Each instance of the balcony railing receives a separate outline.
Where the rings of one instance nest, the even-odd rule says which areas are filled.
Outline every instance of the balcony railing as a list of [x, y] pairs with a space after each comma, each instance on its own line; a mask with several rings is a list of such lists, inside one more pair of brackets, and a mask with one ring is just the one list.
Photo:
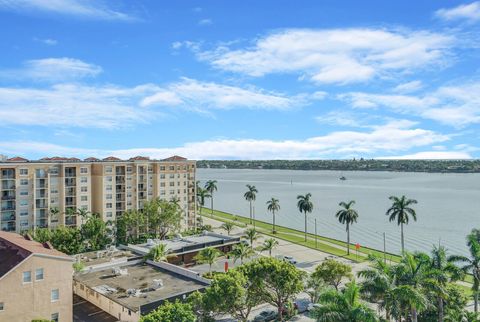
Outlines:
[[10, 223], [6, 223], [1, 225], [1, 230], [4, 231], [15, 231], [16, 229], [15, 224]]
[[16, 220], [16, 216], [13, 214], [9, 214], [5, 215], [2, 215], [1, 217], [1, 221], [4, 222], [10, 221], [14, 221]]

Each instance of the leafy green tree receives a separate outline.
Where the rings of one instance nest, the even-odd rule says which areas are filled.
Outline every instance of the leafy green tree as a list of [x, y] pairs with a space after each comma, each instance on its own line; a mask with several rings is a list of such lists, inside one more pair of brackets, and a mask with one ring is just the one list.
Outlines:
[[283, 312], [288, 302], [293, 300], [297, 294], [303, 290], [304, 286], [303, 282], [306, 273], [296, 268], [293, 264], [270, 257], [262, 257], [243, 265], [238, 268], [247, 278], [250, 282], [254, 291], [260, 299], [274, 306], [278, 309], [278, 321], [284, 321]]
[[279, 211], [280, 210], [280, 206], [279, 201], [278, 199], [272, 197], [268, 202], [267, 200], [267, 210], [271, 212], [272, 212], [272, 216], [273, 218], [272, 222], [273, 224], [272, 229], [272, 233], [274, 234], [276, 233], [275, 224], [275, 213]]
[[304, 213], [305, 223], [305, 242], [307, 242], [307, 213], [311, 213], [313, 210], [313, 202], [309, 199], [311, 199], [311, 193], [307, 193], [306, 195], [298, 195], [297, 198], [298, 202], [297, 203], [297, 207], [301, 213]]
[[253, 242], [259, 238], [260, 237], [257, 231], [253, 228], [248, 228], [250, 229], [246, 229], [245, 232], [244, 238], [248, 240], [250, 244], [250, 247], [253, 248]]
[[226, 222], [221, 225], [221, 228], [226, 231], [229, 236], [231, 232], [234, 228], [234, 224], [231, 222]]
[[375, 322], [380, 321], [380, 319], [375, 312], [360, 300], [360, 288], [356, 283], [354, 279], [351, 282], [347, 283], [346, 287], [342, 292], [332, 289], [320, 295], [319, 302], [321, 306], [317, 308], [312, 312], [312, 316], [319, 322], [335, 322], [339, 321], [346, 322]]
[[194, 313], [190, 304], [186, 303], [182, 303], [178, 300], [172, 303], [167, 301], [161, 306], [155, 310], [148, 314], [140, 318], [140, 322], [173, 322], [171, 321], [180, 322], [195, 322], [196, 318]]
[[255, 186], [247, 184], [246, 186], [248, 190], [245, 192], [244, 197], [249, 203], [250, 209], [250, 224], [252, 224], [253, 215], [252, 208], [252, 202], [256, 200], [256, 193], [258, 193], [258, 191]]
[[478, 297], [480, 285], [480, 247], [479, 234], [477, 234], [477, 230], [474, 229], [467, 237], [467, 245], [469, 249], [470, 255], [469, 257], [463, 256], [453, 256], [449, 257], [449, 261], [457, 262], [462, 264], [462, 268], [465, 273], [470, 273], [473, 277], [473, 281], [472, 290], [474, 301], [474, 312], [478, 314]]
[[205, 189], [208, 193], [210, 198], [211, 204], [211, 215], [213, 216], [214, 195], [214, 192], [217, 191], [217, 181], [215, 180], [208, 180], [205, 185]]
[[233, 257], [235, 263], [239, 258], [241, 263], [243, 265], [243, 261], [248, 258], [252, 257], [254, 254], [254, 252], [252, 248], [244, 243], [240, 243], [236, 245], [235, 245], [230, 253]]
[[178, 203], [171, 201], [167, 201], [156, 198], [152, 201], [153, 205], [149, 221], [151, 227], [154, 232], [155, 236], [163, 240], [167, 237], [170, 233], [179, 231], [181, 224], [183, 213], [182, 215], [182, 210]]
[[358, 212], [354, 209], [351, 207], [355, 204], [355, 200], [351, 200], [351, 201], [347, 203], [342, 201], [338, 205], [344, 209], [337, 211], [336, 216], [341, 224], [345, 224], [346, 226], [347, 238], [347, 255], [350, 255], [350, 227], [352, 224], [357, 222], [358, 216]]
[[412, 205], [417, 204], [417, 200], [412, 199], [408, 199], [403, 195], [402, 197], [390, 196], [389, 198], [392, 202], [392, 206], [387, 210], [386, 215], [389, 216], [389, 221], [391, 222], [396, 220], [398, 225], [401, 227], [401, 241], [402, 253], [406, 252], [405, 251], [404, 238], [404, 230], [403, 226], [409, 223], [410, 217], [415, 221], [417, 220], [417, 215], [415, 211], [411, 206]]
[[168, 250], [165, 243], [161, 243], [152, 247], [149, 251], [145, 258], [151, 260], [155, 262], [167, 261], [167, 258]]
[[351, 266], [337, 261], [332, 259], [328, 259], [317, 266], [312, 274], [313, 278], [326, 284], [332, 286], [333, 286], [337, 291], [342, 280], [346, 278], [351, 279], [352, 277], [352, 270]]
[[216, 313], [229, 314], [234, 318], [246, 322], [253, 307], [260, 303], [258, 293], [253, 290], [251, 282], [244, 276], [242, 272], [234, 269], [229, 271], [225, 274], [219, 274], [214, 277], [210, 286], [205, 292], [203, 296], [203, 299], [205, 307]]
[[391, 315], [399, 321], [402, 321], [403, 316], [408, 322], [409, 312], [411, 313], [411, 322], [418, 322], [417, 313], [425, 310], [428, 304], [427, 300], [425, 296], [422, 292], [411, 285], [399, 285], [390, 291], [387, 295], [390, 298], [386, 301], [387, 305], [386, 309], [391, 313]]
[[106, 225], [106, 224], [100, 216], [99, 214], [92, 214], [80, 228], [80, 232], [83, 239], [87, 245], [87, 250], [98, 250], [103, 249], [112, 242], [109, 236], [109, 230]]
[[260, 251], [268, 251], [270, 258], [272, 255], [272, 250], [278, 246], [279, 244], [278, 240], [277, 240], [274, 238], [271, 238], [264, 240], [263, 244], [259, 247]]
[[222, 254], [218, 249], [212, 247], [208, 247], [199, 251], [197, 255], [194, 258], [197, 262], [201, 264], [206, 263], [209, 265], [209, 272], [211, 272], [212, 265], [215, 263]]

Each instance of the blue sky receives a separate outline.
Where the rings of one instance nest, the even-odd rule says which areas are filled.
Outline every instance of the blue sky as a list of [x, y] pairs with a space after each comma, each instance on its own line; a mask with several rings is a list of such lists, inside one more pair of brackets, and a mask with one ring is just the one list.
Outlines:
[[0, 154], [37, 158], [56, 155], [87, 157], [148, 155], [157, 159], [178, 154], [194, 159], [244, 159], [419, 158], [438, 159], [479, 158], [480, 91], [479, 62], [480, 2], [444, 1], [311, 1], [156, 1], [0, 0]]

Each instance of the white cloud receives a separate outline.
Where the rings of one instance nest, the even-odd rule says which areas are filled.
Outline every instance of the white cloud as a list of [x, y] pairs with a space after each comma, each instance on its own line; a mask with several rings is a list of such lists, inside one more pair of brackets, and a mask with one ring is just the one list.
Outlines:
[[417, 96], [407, 95], [376, 94], [357, 92], [339, 95], [339, 98], [348, 101], [353, 107], [360, 108], [376, 108], [381, 107], [390, 109], [398, 113], [418, 116], [427, 119], [434, 120], [443, 124], [459, 127], [463, 127], [471, 124], [480, 123], [480, 82], [446, 86], [444, 86], [432, 92]]
[[480, 20], [480, 2], [476, 1], [469, 4], [463, 4], [453, 8], [447, 9], [444, 8], [436, 11], [436, 16], [442, 19], [447, 20], [465, 20], [473, 22]]
[[316, 121], [321, 124], [326, 124], [336, 126], [359, 127], [363, 127], [365, 128], [374, 126], [370, 122], [375, 119], [378, 121], [379, 117], [378, 116], [365, 113], [354, 113], [350, 111], [335, 110], [316, 117], [315, 118]]
[[0, 118], [3, 126], [11, 124], [48, 126], [55, 125], [81, 127], [113, 128], [127, 126], [134, 123], [145, 122], [156, 114], [152, 111], [138, 107], [138, 101], [148, 93], [152, 93], [156, 87], [147, 85], [130, 88], [115, 87], [113, 86], [93, 87], [76, 84], [58, 84], [46, 89], [28, 88], [0, 88]]
[[290, 29], [274, 33], [261, 38], [257, 39], [252, 47], [235, 50], [223, 45], [211, 51], [197, 53], [199, 59], [208, 61], [215, 67], [223, 70], [241, 73], [256, 77], [274, 73], [293, 73], [305, 76], [318, 83], [349, 83], [366, 81], [389, 72], [405, 72], [433, 65], [441, 65], [446, 63], [446, 57], [454, 41], [453, 37], [425, 31], [406, 31], [379, 29], [369, 29], [353, 28], [351, 29], [325, 29], [321, 30], [307, 29]]
[[358, 156], [367, 156], [379, 153], [391, 153], [405, 151], [416, 147], [429, 146], [433, 144], [448, 141], [449, 137], [432, 131], [414, 127], [415, 124], [409, 121], [395, 121], [374, 128], [367, 132], [347, 131], [332, 132], [323, 136], [312, 137], [304, 140], [270, 140], [248, 139], [220, 139], [186, 143], [182, 146], [174, 148], [138, 148], [115, 150], [78, 149], [39, 142], [0, 142], [0, 153], [11, 155], [23, 155], [27, 156], [32, 154], [43, 155], [72, 155], [85, 157], [91, 155], [99, 157], [113, 155], [123, 158], [127, 158], [137, 155], [147, 155], [153, 158], [164, 158], [176, 154], [193, 159], [297, 159], [332, 158]]
[[202, 19], [201, 20], [200, 19], [198, 23], [201, 27], [202, 26], [212, 25], [213, 23], [214, 22], [210, 19]]
[[[142, 106], [160, 105], [167, 106], [180, 106], [191, 110], [204, 111], [212, 109], [250, 108], [253, 109], [288, 109], [306, 104], [303, 96], [289, 97], [285, 95], [277, 93], [264, 91], [257, 88], [243, 88], [209, 82], [201, 82], [193, 79], [183, 78], [181, 82], [173, 83], [162, 89], [156, 93], [143, 99], [141, 103]], [[314, 95], [316, 99], [320, 98], [318, 93]]]
[[46, 45], [50, 46], [54, 46], [58, 44], [58, 41], [54, 39], [48, 38], [43, 39], [41, 38], [34, 38], [35, 41], [40, 42]]
[[23, 67], [18, 69], [4, 70], [0, 71], [0, 77], [16, 79], [22, 79], [26, 78], [39, 81], [62, 81], [78, 79], [86, 77], [94, 77], [102, 72], [102, 68], [99, 66], [81, 61], [77, 59], [62, 57], [64, 58], [49, 58], [24, 61]]
[[409, 93], [414, 92], [420, 90], [423, 86], [423, 85], [422, 81], [418, 80], [414, 80], [416, 81], [412, 81], [400, 84], [396, 86], [393, 90], [394, 92], [403, 93]]
[[[173, 107], [195, 112], [208, 113], [212, 110], [238, 108], [284, 110], [302, 106], [308, 103], [310, 96], [306, 94], [293, 96], [287, 96], [282, 94], [267, 92], [257, 88], [242, 88], [214, 83], [203, 82], [185, 78], [180, 81], [162, 87], [152, 84], [145, 84], [133, 87], [123, 87], [110, 85], [96, 86], [90, 86], [77, 83], [64, 83], [56, 84], [46, 88], [26, 88], [0, 87], [0, 112], [1, 126], [16, 124], [20, 125], [65, 126], [103, 128], [117, 128], [145, 122], [149, 122], [158, 117], [166, 114], [167, 110], [160, 110], [154, 106]], [[319, 99], [319, 94], [313, 94], [314, 99]]]
[[74, 16], [85, 18], [105, 20], [111, 20], [130, 21], [137, 20], [133, 16], [108, 8], [107, 5], [100, 1], [84, 0], [0, 0], [0, 9], [21, 12], [28, 12], [37, 11]]
[[409, 160], [447, 160], [451, 159], [455, 160], [466, 159], [472, 159], [472, 157], [469, 153], [465, 152], [453, 151], [423, 151], [425, 152], [420, 152], [412, 154], [403, 155], [397, 156], [379, 157], [376, 159]]

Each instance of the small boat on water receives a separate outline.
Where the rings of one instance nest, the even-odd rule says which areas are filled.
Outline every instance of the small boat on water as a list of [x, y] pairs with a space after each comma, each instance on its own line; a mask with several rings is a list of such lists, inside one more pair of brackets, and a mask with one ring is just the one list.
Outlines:
[[338, 179], [343, 181], [347, 180], [345, 176], [342, 175], [342, 176]]

